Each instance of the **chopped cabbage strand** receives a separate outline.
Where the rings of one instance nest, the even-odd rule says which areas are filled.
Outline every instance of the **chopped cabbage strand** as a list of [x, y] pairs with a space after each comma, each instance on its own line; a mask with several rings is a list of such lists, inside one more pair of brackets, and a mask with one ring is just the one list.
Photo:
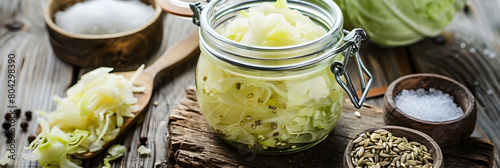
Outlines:
[[0, 162], [0, 166], [4, 166], [8, 164], [9, 162], [10, 164], [11, 159], [9, 157], [10, 151], [7, 150], [3, 156], [1, 157]]
[[104, 161], [104, 165], [103, 168], [110, 168], [111, 166], [112, 165], [108, 162], [115, 160], [120, 157], [123, 156], [126, 151], [126, 147], [122, 145], [116, 144], [109, 148], [108, 153], [103, 160]]
[[133, 85], [133, 81], [144, 68], [143, 64], [129, 80], [122, 76], [109, 73], [114, 69], [105, 67], [98, 68], [83, 75], [79, 81], [73, 86], [66, 91], [67, 97], [63, 98], [54, 95], [54, 99], [57, 103], [56, 111], [48, 113], [44, 112], [37, 112], [46, 119], [39, 118], [38, 121], [41, 128], [41, 132], [37, 137], [26, 149], [35, 149], [29, 154], [23, 154], [23, 158], [31, 160], [39, 160], [41, 167], [49, 167], [53, 166], [66, 167], [79, 167], [75, 162], [71, 160], [71, 154], [97, 151], [102, 149], [104, 144], [116, 138], [122, 126], [125, 117], [133, 117], [134, 113], [138, 111], [137, 104], [137, 100], [133, 95], [134, 91], [141, 90]]
[[142, 155], [151, 153], [151, 149], [148, 148], [143, 145], [142, 145], [138, 148], [138, 152]]
[[68, 134], [63, 132], [56, 126], [50, 128], [48, 122], [41, 118], [38, 118], [37, 120], [41, 127], [42, 131], [38, 136], [26, 149], [34, 149], [31, 154], [24, 154], [24, 158], [28, 160], [38, 160], [42, 167], [60, 167], [77, 168], [81, 167], [71, 161], [71, 156], [67, 155], [72, 144], [69, 143], [69, 139]]

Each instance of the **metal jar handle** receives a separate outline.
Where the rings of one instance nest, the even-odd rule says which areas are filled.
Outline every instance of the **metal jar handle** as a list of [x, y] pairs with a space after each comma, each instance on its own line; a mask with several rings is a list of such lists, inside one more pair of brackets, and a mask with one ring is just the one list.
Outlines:
[[[366, 37], [366, 32], [359, 28], [356, 28], [351, 31], [343, 30], [343, 32], [346, 36], [344, 38], [344, 44], [338, 48], [334, 49], [329, 55], [335, 55], [341, 52], [345, 57], [343, 62], [336, 61], [332, 64], [330, 68], [336, 79], [338, 83], [345, 91], [348, 95], [355, 107], [359, 109], [362, 105], [367, 95], [373, 81], [373, 78], [371, 74], [366, 68], [363, 63], [360, 57], [358, 52], [360, 48], [361, 43]], [[356, 90], [346, 69], [346, 66], [348, 62], [350, 57], [354, 57], [356, 63], [361, 84], [362, 95], [358, 98]], [[193, 12], [193, 23], [200, 26], [200, 14], [203, 8], [200, 1], [195, 3], [190, 3], [190, 7]], [[254, 69], [265, 69], [267, 68], [261, 67], [251, 67]], [[368, 81], [365, 83], [364, 75], [368, 76]], [[346, 80], [346, 83], [341, 78], [343, 75]], [[224, 60], [230, 63], [234, 63], [228, 60]], [[266, 69], [269, 70], [276, 70], [274, 69]]]
[[[344, 38], [344, 44], [338, 49], [343, 50], [343, 54], [345, 55], [344, 62], [336, 61], [332, 64], [330, 68], [336, 79], [338, 83], [345, 91], [348, 95], [355, 107], [359, 109], [362, 105], [365, 100], [370, 88], [373, 81], [373, 78], [371, 74], [366, 68], [363, 63], [359, 55], [359, 51], [362, 41], [366, 38], [366, 34], [361, 28], [357, 28], [350, 31], [344, 30], [344, 33], [347, 34]], [[356, 93], [357, 93], [348, 73], [345, 68], [351, 56], [354, 57], [357, 67], [360, 80], [362, 93], [361, 97], [358, 97]], [[368, 78], [368, 82], [366, 84], [364, 76], [365, 74]], [[346, 83], [340, 78], [345, 75]]]

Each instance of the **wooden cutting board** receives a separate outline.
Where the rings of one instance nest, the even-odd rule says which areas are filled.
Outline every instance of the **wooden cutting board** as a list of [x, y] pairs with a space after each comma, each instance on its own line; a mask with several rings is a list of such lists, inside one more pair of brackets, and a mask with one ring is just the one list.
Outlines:
[[[209, 126], [202, 115], [196, 96], [195, 87], [188, 87], [184, 98], [171, 113], [168, 127], [169, 131], [168, 151], [167, 156], [170, 166], [177, 167], [316, 167], [342, 167], [342, 159], [345, 148], [352, 137], [364, 130], [373, 127], [383, 126], [383, 110], [373, 106], [365, 105], [360, 109], [355, 109], [351, 102], [346, 100], [344, 108], [340, 118], [337, 124], [331, 133], [324, 141], [313, 147], [307, 150], [293, 154], [270, 156], [254, 154], [239, 150], [225, 143]], [[445, 167], [492, 167], [494, 146], [489, 140], [476, 138], [471, 138], [468, 143], [446, 148], [442, 148], [445, 161]], [[360, 119], [354, 115], [355, 110], [361, 113]]]

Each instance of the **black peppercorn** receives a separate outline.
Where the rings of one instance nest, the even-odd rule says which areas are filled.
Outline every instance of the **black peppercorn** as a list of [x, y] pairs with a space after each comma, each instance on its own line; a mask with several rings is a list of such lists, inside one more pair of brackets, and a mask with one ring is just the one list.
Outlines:
[[148, 138], [146, 137], [140, 137], [140, 139], [139, 139], [141, 144], [144, 145], [146, 145]]
[[16, 119], [20, 117], [21, 113], [21, 109], [16, 109], [14, 110], [16, 117], [15, 115]]
[[13, 138], [14, 136], [14, 132], [10, 131], [5, 131], [5, 136], [9, 139]]
[[467, 5], [464, 5], [463, 12], [464, 10], [464, 13], [468, 15], [469, 13], [470, 15], [470, 10], [469, 5], [465, 4]]
[[23, 132], [26, 132], [29, 125], [28, 122], [25, 121], [21, 123], [21, 127]]
[[30, 121], [31, 121], [32, 117], [32, 112], [30, 111], [26, 111], [25, 114], [27, 120]]
[[37, 137], [33, 135], [29, 135], [31, 136], [28, 136], [28, 142], [31, 144], [36, 138]]
[[5, 116], [6, 121], [9, 121], [11, 118], [12, 117], [10, 113], [6, 113]]
[[447, 41], [446, 40], [443, 36], [439, 36], [437, 37], [436, 37], [432, 39], [432, 43], [438, 46], [442, 46], [442, 45], [446, 44]]
[[2, 125], [3, 128], [7, 130], [8, 129], [12, 126], [11, 125], [9, 122], [4, 122]]
[[10, 23], [4, 25], [4, 27], [11, 31], [16, 31], [20, 30], [24, 27], [24, 23], [23, 23], [19, 21], [14, 21]]

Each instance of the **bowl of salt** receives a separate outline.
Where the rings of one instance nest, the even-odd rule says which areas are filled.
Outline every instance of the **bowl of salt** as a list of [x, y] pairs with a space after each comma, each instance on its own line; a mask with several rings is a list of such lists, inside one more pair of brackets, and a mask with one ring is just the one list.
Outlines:
[[407, 127], [419, 130], [430, 136], [441, 146], [450, 146], [465, 142], [470, 136], [474, 129], [476, 121], [477, 111], [473, 94], [462, 84], [450, 78], [441, 75], [420, 73], [404, 76], [392, 82], [389, 86], [384, 96], [384, 120], [387, 125], [395, 125]]
[[146, 63], [149, 57], [153, 55], [158, 49], [161, 43], [163, 35], [163, 16], [161, 7], [153, 0], [49, 0], [45, 8], [43, 17], [49, 34], [49, 38], [55, 55], [65, 62], [75, 66], [84, 67], [93, 67], [108, 66], [118, 68], [128, 67]]

